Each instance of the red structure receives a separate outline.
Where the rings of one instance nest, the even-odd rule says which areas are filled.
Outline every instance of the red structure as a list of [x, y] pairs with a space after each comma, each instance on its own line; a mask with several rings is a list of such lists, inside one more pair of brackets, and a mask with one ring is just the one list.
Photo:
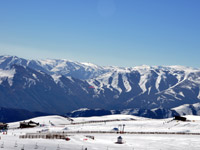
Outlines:
[[94, 89], [96, 87], [92, 86], [89, 86], [90, 89]]

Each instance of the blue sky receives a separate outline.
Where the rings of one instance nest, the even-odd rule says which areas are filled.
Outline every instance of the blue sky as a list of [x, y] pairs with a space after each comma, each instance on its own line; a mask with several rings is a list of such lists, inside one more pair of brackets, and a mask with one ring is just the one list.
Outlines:
[[198, 0], [16, 0], [0, 0], [0, 54], [16, 55], [22, 57], [30, 59], [61, 58], [83, 62], [89, 62], [101, 65], [127, 66], [128, 67], [146, 64], [147, 65], [182, 65], [200, 68], [200, 1]]

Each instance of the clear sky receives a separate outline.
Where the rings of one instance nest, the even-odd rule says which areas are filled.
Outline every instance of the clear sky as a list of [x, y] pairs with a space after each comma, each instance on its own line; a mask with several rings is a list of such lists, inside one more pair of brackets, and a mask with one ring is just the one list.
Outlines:
[[119, 66], [125, 66], [129, 67], [146, 64], [147, 65], [181, 65], [195, 67], [200, 67], [200, 0], [0, 0], [0, 55], [14, 55], [25, 58], [32, 59], [61, 58], [83, 62], [89, 62], [101, 65], [108, 66], [112, 65]]

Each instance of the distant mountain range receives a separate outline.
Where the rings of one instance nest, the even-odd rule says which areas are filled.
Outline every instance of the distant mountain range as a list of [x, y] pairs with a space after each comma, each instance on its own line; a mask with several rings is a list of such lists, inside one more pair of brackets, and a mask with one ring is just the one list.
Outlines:
[[61, 114], [82, 108], [86, 108], [93, 109], [97, 108], [109, 110], [129, 110], [129, 113], [134, 112], [133, 114], [138, 111], [138, 115], [145, 116], [145, 111], [149, 111], [146, 116], [152, 117], [154, 112], [159, 110], [158, 115], [162, 117], [169, 116], [174, 113], [182, 114], [186, 113], [199, 114], [200, 92], [200, 69], [181, 66], [156, 66], [120, 67], [105, 67], [99, 66], [89, 63], [82, 63], [65, 60], [64, 59], [60, 60], [49, 59], [45, 60], [28, 60], [14, 56], [0, 56], [0, 107], [19, 109], [25, 109], [29, 111], [38, 111], [48, 113], [52, 113]]
[[170, 109], [159, 108], [153, 109], [145, 109], [137, 108], [133, 109], [117, 110], [113, 110], [97, 109], [93, 109], [83, 108], [64, 114], [64, 116], [71, 117], [83, 117], [100, 116], [116, 114], [121, 114], [138, 116], [145, 117], [149, 118], [158, 119], [168, 118], [176, 116], [193, 115], [200, 115], [200, 103], [195, 103], [197, 104], [189, 104], [181, 105], [181, 106]]
[[[65, 117], [84, 117], [101, 116], [117, 114], [122, 114], [138, 116], [156, 119], [160, 119], [172, 117], [176, 116], [191, 115], [200, 115], [200, 103], [198, 103], [191, 105], [187, 104], [171, 109], [162, 109], [164, 108], [151, 109], [153, 110], [135, 108], [135, 109], [115, 110], [95, 109], [93, 109], [83, 108], [66, 113], [62, 114], [61, 115]], [[40, 112], [31, 112], [27, 110], [21, 109], [4, 108], [0, 108], [0, 122], [4, 122], [6, 123], [19, 121], [29, 119], [40, 116], [54, 115]]]

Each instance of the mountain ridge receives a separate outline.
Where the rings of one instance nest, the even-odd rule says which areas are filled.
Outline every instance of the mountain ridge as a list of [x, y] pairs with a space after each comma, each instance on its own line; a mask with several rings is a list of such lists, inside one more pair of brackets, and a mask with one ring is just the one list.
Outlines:
[[109, 110], [136, 109], [145, 109], [149, 110], [161, 108], [166, 109], [170, 109], [187, 104], [194, 104], [200, 102], [200, 69], [190, 67], [178, 66], [145, 66], [147, 65], [132, 67], [103, 67], [89, 63], [82, 63], [70, 61], [64, 59], [60, 60], [28, 60], [14, 56], [0, 56], [0, 92], [2, 95], [0, 98], [1, 103], [0, 106], [5, 107], [10, 107], [28, 109], [32, 111], [40, 111], [50, 113], [63, 113], [81, 108], [87, 107], [91, 109], [100, 108]]

